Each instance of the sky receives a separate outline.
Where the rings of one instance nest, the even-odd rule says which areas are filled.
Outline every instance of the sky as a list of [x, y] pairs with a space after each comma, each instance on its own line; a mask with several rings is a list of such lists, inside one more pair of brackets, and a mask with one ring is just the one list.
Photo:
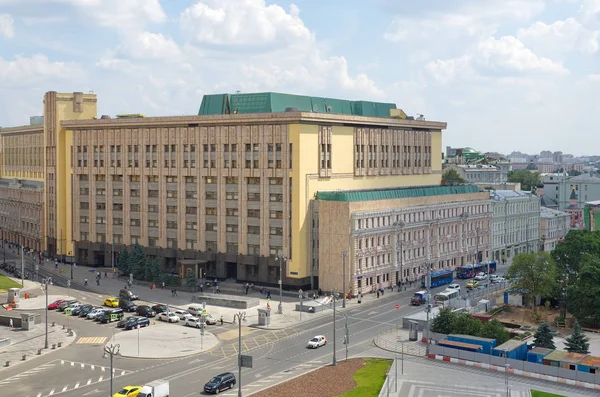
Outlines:
[[43, 94], [50, 90], [59, 92], [92, 91], [98, 94], [99, 114], [142, 113], [148, 116], [197, 115], [203, 94], [270, 91], [348, 99], [393, 102], [410, 115], [423, 114], [426, 119], [448, 122], [442, 145], [508, 153], [516, 150], [533, 154], [545, 149], [580, 155], [600, 155], [600, 0], [369, 0], [321, 1], [225, 0], [0, 0], [0, 126], [25, 125], [33, 115], [41, 115]]

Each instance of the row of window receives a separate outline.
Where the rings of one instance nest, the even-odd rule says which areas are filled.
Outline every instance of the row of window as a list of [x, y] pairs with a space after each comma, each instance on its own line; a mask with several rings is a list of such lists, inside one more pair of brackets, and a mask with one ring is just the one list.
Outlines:
[[[282, 144], [267, 144], [267, 151], [268, 157], [267, 168], [282, 168], [281, 154]], [[183, 144], [182, 168], [196, 168], [196, 144]], [[237, 158], [233, 158], [233, 154], [237, 153], [237, 144], [223, 144], [223, 168], [238, 168]], [[203, 168], [216, 168], [216, 144], [203, 144]], [[164, 168], [177, 168], [177, 145], [164, 145]], [[158, 168], [158, 145], [145, 145], [146, 150], [144, 159], [146, 168]], [[127, 145], [127, 168], [136, 168], [140, 166], [140, 160], [138, 156], [140, 145]], [[245, 144], [246, 153], [256, 153], [256, 157], [245, 160], [245, 168], [259, 168], [260, 163], [258, 156], [260, 149], [260, 144]], [[111, 167], [122, 167], [121, 145], [111, 145], [109, 159]], [[88, 146], [77, 146], [77, 167], [88, 167]], [[104, 145], [93, 146], [94, 156], [93, 161], [94, 167], [104, 167]], [[291, 169], [292, 159], [292, 147], [290, 143], [289, 156], [289, 164]], [[277, 158], [273, 159], [273, 152]]]
[[[283, 194], [269, 193], [269, 202], [283, 202]], [[260, 193], [247, 193], [246, 199], [249, 201], [260, 201]], [[226, 200], [238, 200], [240, 195], [236, 192], [226, 192], [225, 196]], [[218, 193], [209, 191], [205, 193], [205, 199], [210, 200], [218, 200]], [[185, 191], [185, 199], [197, 199], [198, 197], [197, 191]], [[178, 198], [178, 190], [166, 190], [166, 198]], [[147, 193], [147, 197], [152, 198], [159, 198], [159, 190], [151, 189]], [[140, 189], [130, 189], [130, 197], [140, 197]], [[102, 188], [96, 188], [96, 196], [106, 196], [106, 189]], [[115, 188], [113, 191], [113, 196], [119, 197], [123, 196], [123, 189]], [[80, 188], [79, 194], [83, 196], [88, 196], [90, 189], [88, 188]]]
[[[260, 177], [248, 177], [244, 179], [248, 185], [258, 185], [262, 182]], [[226, 184], [235, 185], [239, 184], [239, 177], [224, 177], [222, 181]], [[269, 185], [283, 185], [283, 178], [277, 177], [268, 178], [269, 182]], [[194, 176], [185, 176], [183, 179], [186, 184], [196, 184], [198, 181], [198, 177]], [[146, 176], [146, 182], [151, 183], [159, 183], [159, 176], [154, 175]], [[203, 177], [203, 182], [206, 184], [216, 184], [218, 181], [216, 177]], [[165, 179], [166, 183], [178, 183], [178, 176], [166, 176]], [[128, 178], [129, 182], [140, 182], [142, 178], [138, 175], [129, 175]], [[106, 175], [102, 174], [94, 175], [94, 180], [98, 182], [106, 181]], [[114, 182], [123, 182], [123, 175], [112, 175], [110, 179]], [[89, 182], [89, 174], [79, 174], [79, 182]]]

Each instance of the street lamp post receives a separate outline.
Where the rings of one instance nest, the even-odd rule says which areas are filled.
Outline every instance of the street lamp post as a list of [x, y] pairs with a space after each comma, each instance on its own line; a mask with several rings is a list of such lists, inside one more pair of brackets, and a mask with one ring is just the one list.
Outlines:
[[[400, 280], [396, 280], [399, 286], [401, 286], [404, 279], [403, 268], [403, 239], [400, 239], [400, 233], [405, 226], [405, 221], [395, 221], [393, 224], [396, 235], [394, 241], [394, 254], [396, 255], [395, 262], [396, 268], [400, 263]], [[397, 245], [399, 241], [400, 245], [400, 249], [398, 253]]]
[[2, 241], [3, 255], [3, 264], [7, 263], [6, 262], [6, 257], [5, 242], [4, 233], [4, 229], [0, 228]]
[[45, 299], [46, 303], [45, 310], [45, 341], [44, 348], [47, 350], [49, 345], [48, 340], [48, 304], [49, 306], [48, 297], [49, 293], [48, 288], [52, 283], [52, 279], [53, 278], [49, 277], [42, 280], [42, 283], [45, 287]]
[[242, 339], [242, 333], [241, 326], [242, 322], [245, 318], [245, 311], [241, 311], [234, 315], [233, 320], [235, 322], [237, 318], [238, 324], [238, 328], [239, 332], [238, 339], [238, 397], [242, 397], [242, 343], [241, 345]]
[[275, 258], [279, 265], [279, 299], [278, 310], [278, 314], [283, 314], [282, 299], [282, 266], [283, 262], [287, 259], [285, 255], [281, 255], [277, 254], [276, 258]]
[[348, 254], [347, 251], [343, 251], [340, 255], [342, 258], [342, 278], [343, 276], [342, 285], [343, 294], [342, 297], [343, 297], [342, 304], [342, 308], [346, 308], [346, 258]]
[[[510, 390], [508, 376], [508, 372], [510, 368], [510, 364], [505, 363], [505, 377], [506, 393], [507, 397], [510, 397]], [[505, 355], [505, 360], [507, 360], [507, 358]]]
[[119, 343], [115, 345], [111, 344], [104, 347], [104, 351], [103, 358], [108, 358], [106, 357], [110, 356], [110, 396], [113, 396], [113, 379], [114, 375], [113, 362], [113, 358], [114, 356], [119, 354], [120, 347]]
[[338, 292], [334, 290], [332, 294], [333, 304], [333, 350], [332, 365], [335, 366], [337, 365], [336, 352], [336, 300], [338, 296]]
[[21, 285], [23, 289], [24, 287], [24, 275], [25, 271], [24, 258], [24, 252], [25, 250], [23, 246], [21, 245], [20, 249], [21, 251]]

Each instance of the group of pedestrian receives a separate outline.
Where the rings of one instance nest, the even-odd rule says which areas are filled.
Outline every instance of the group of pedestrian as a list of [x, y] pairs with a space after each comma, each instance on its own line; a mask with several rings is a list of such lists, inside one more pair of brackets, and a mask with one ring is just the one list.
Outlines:
[[172, 288], [171, 291], [172, 297], [176, 297], [177, 295], [177, 290], [174, 288]]
[[244, 285], [245, 290], [245, 294], [248, 295], [251, 288], [253, 291], [254, 287], [254, 285], [255, 284], [246, 282]]

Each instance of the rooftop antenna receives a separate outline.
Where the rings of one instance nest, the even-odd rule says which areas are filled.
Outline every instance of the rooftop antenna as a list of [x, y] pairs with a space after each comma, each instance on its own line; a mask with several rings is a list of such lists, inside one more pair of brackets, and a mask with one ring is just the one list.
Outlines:
[[417, 113], [418, 117], [417, 120], [425, 120], [425, 118], [423, 114]]

